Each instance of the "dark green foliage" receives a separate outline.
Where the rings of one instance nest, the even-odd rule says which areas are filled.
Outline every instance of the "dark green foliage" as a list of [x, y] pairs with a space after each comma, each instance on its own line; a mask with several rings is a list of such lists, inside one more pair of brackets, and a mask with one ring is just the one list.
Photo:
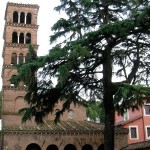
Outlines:
[[118, 112], [118, 114], [119, 112], [122, 116], [126, 110], [131, 108], [134, 112], [134, 110], [139, 108], [140, 107], [144, 104], [143, 98], [146, 98], [148, 103], [150, 100], [150, 89], [149, 87], [145, 87], [141, 85], [132, 85], [124, 83], [125, 84], [120, 85], [120, 86], [114, 97], [114, 102], [115, 108]]
[[87, 116], [90, 120], [95, 122], [99, 121], [100, 123], [104, 123], [105, 114], [104, 113], [104, 107], [102, 103], [103, 102], [96, 101], [98, 102], [93, 101], [89, 101], [88, 104], [88, 106], [86, 112]]
[[[54, 34], [50, 36], [50, 42], [58, 42], [59, 38], [63, 36], [63, 41], [55, 46], [50, 50], [48, 55], [37, 58], [30, 46], [30, 55], [32, 56], [28, 63], [21, 65], [18, 69], [18, 81], [23, 80], [26, 84], [28, 88], [26, 97], [25, 97], [31, 108], [24, 111], [25, 113], [24, 120], [30, 119], [33, 115], [38, 123], [42, 121], [43, 117], [53, 112], [54, 105], [59, 99], [65, 102], [62, 109], [56, 115], [57, 120], [64, 111], [69, 108], [70, 103], [83, 103], [85, 102], [82, 96], [83, 92], [87, 98], [97, 100], [102, 100], [104, 105], [105, 119], [104, 144], [105, 150], [114, 150], [114, 115], [115, 107], [120, 114], [128, 108], [138, 108], [138, 106], [142, 105], [142, 99], [141, 95], [143, 94], [149, 97], [149, 90], [150, 70], [150, 43], [149, 39], [150, 29], [150, 8], [148, 0], [128, 0], [124, 1], [116, 0], [115, 1], [109, 0], [61, 0], [61, 5], [55, 8], [58, 11], [65, 11], [67, 15], [66, 19], [61, 19], [56, 22], [52, 28]], [[53, 77], [56, 77], [56, 84], [53, 83]], [[120, 81], [115, 77], [121, 77]], [[112, 80], [113, 76], [116, 80]], [[146, 87], [142, 87], [143, 83]]]

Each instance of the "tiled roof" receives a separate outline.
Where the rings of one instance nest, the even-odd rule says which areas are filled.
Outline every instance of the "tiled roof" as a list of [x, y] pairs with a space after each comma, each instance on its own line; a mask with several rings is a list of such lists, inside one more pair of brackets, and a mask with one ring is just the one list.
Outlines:
[[137, 150], [148, 149], [146, 150], [150, 149], [150, 140], [148, 141], [147, 141], [136, 143], [130, 144], [126, 147], [121, 150]]
[[123, 121], [116, 123], [116, 126], [123, 125], [125, 125], [139, 119], [142, 118], [142, 115], [139, 115], [137, 116], [125, 121]]
[[[103, 124], [93, 123], [95, 122], [83, 121], [62, 121], [59, 123], [55, 124], [54, 121], [47, 121], [47, 122], [41, 125], [35, 126], [27, 126], [23, 125], [17, 126], [19, 125], [13, 125], [5, 126], [3, 127], [3, 131], [4, 133], [21, 134], [27, 134], [25, 133], [31, 134], [29, 133], [34, 134], [70, 134], [103, 134], [104, 126]], [[128, 129], [120, 128], [116, 128], [115, 130], [116, 134], [128, 134]]]

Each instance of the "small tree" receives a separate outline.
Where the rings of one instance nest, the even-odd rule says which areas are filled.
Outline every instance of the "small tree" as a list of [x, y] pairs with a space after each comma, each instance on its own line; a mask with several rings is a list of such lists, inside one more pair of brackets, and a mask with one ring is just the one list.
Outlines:
[[[52, 111], [55, 104], [59, 99], [63, 101], [65, 99], [63, 107], [56, 115], [57, 122], [59, 117], [66, 109], [69, 109], [70, 102], [79, 103], [84, 102], [81, 93], [85, 93], [89, 99], [97, 99], [102, 100], [104, 104], [105, 116], [104, 147], [105, 150], [114, 150], [114, 115], [115, 107], [121, 113], [126, 109], [131, 107], [133, 109], [137, 108], [142, 105], [142, 99], [141, 97], [143, 94], [149, 97], [149, 88], [146, 87], [149, 85], [150, 61], [149, 63], [150, 53], [150, 43], [149, 39], [150, 27], [150, 8], [148, 0], [144, 0], [140, 1], [136, 0], [127, 0], [125, 1], [115, 0], [61, 0], [61, 5], [54, 9], [58, 11], [64, 10], [69, 18], [62, 18], [55, 23], [52, 28], [55, 34], [50, 37], [50, 43], [57, 41], [60, 37], [64, 36], [64, 42], [57, 44], [51, 49], [48, 55], [38, 58], [30, 46], [30, 58], [28, 63], [18, 68], [19, 75], [14, 79], [18, 81], [23, 80], [28, 88], [25, 98], [31, 108], [25, 108], [20, 112], [25, 112], [23, 119], [24, 121], [34, 116], [37, 123], [41, 122], [44, 117]], [[40, 72], [36, 75], [39, 80], [34, 77], [39, 68], [42, 68]], [[121, 77], [121, 81], [111, 79], [114, 77]], [[53, 77], [57, 78], [57, 83], [53, 85]], [[138, 84], [144, 84], [144, 87]]]

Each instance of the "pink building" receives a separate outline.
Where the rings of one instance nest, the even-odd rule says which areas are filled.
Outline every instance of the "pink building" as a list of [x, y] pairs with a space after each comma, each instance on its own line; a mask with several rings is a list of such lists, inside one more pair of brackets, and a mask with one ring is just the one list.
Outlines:
[[128, 144], [136, 143], [140, 142], [144, 142], [145, 141], [150, 140], [150, 103], [146, 103], [146, 101], [143, 106], [138, 109], [140, 110], [136, 110], [134, 111], [130, 110], [130, 109], [125, 112], [123, 116], [121, 116], [116, 113], [115, 116], [115, 120], [116, 126], [119, 126], [130, 129], [129, 130], [128, 139]]

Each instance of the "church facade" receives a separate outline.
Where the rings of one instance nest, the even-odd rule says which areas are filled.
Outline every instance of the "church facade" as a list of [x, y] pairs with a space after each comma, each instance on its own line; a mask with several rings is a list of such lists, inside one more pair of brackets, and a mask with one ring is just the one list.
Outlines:
[[[16, 75], [17, 71], [14, 65], [25, 63], [28, 57], [28, 44], [32, 44], [36, 52], [38, 50], [37, 39], [37, 35], [38, 27], [37, 22], [39, 7], [38, 5], [23, 4], [13, 3], [7, 3], [5, 15], [5, 24], [3, 38], [4, 38], [3, 57], [3, 62], [2, 77], [3, 81], [2, 96], [3, 103], [2, 120], [2, 142], [1, 149], [4, 150], [104, 150], [104, 139], [103, 135], [104, 127], [103, 125], [86, 121], [86, 107], [81, 105], [75, 105], [71, 104], [70, 110], [66, 111], [61, 118], [61, 122], [56, 125], [53, 121], [55, 112], [60, 109], [62, 104], [58, 103], [55, 107], [54, 113], [45, 118], [44, 124], [40, 125], [35, 124], [32, 120], [28, 121], [24, 124], [21, 123], [22, 116], [18, 114], [18, 110], [22, 108], [27, 106], [24, 100], [24, 96], [26, 92], [26, 86], [21, 82], [17, 88], [15, 87], [14, 83], [10, 81], [11, 77]], [[127, 145], [127, 139], [128, 129], [116, 128], [115, 131], [115, 150], [119, 150]]]

